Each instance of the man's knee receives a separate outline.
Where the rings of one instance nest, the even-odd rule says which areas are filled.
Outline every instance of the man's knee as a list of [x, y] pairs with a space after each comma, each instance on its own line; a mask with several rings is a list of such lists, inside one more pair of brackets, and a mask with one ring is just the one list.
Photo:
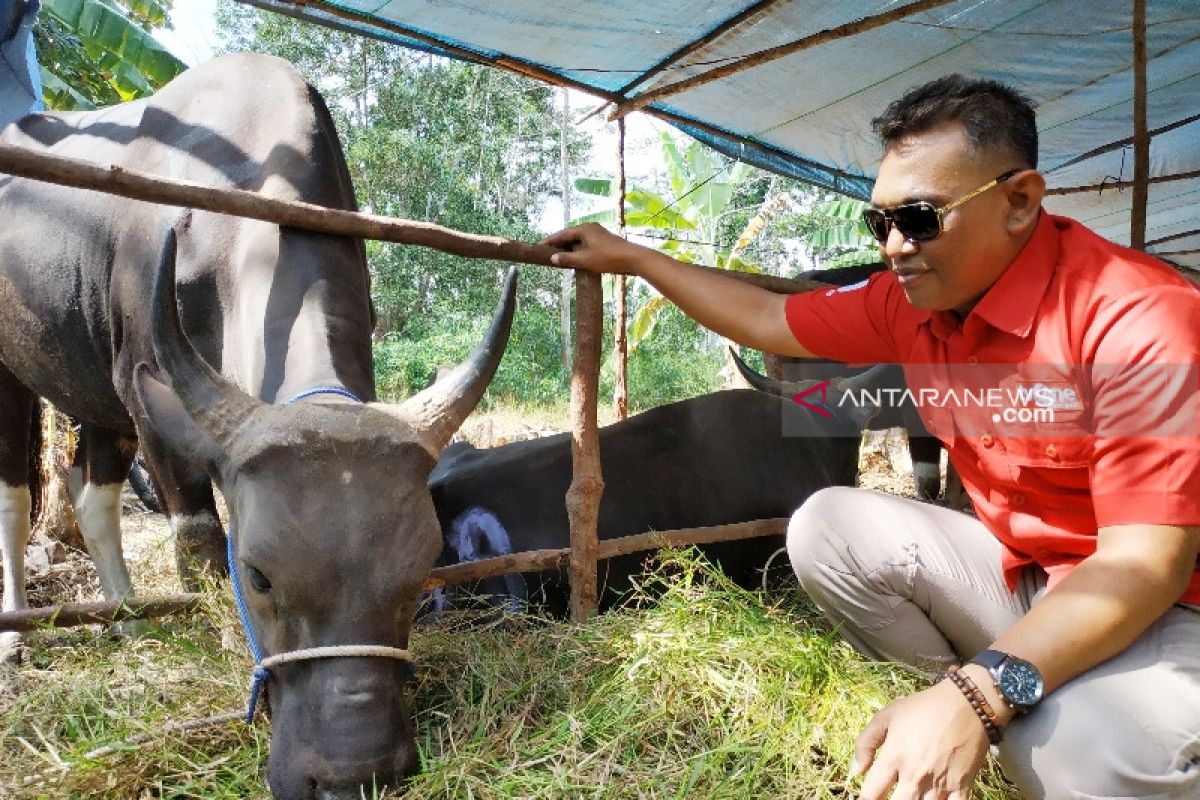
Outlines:
[[832, 532], [838, 530], [842, 519], [854, 506], [856, 500], [861, 501], [863, 490], [846, 487], [828, 487], [813, 493], [792, 516], [787, 529], [787, 548], [790, 561], [802, 586], [809, 588], [808, 583], [814, 574], [814, 565], [828, 561]]

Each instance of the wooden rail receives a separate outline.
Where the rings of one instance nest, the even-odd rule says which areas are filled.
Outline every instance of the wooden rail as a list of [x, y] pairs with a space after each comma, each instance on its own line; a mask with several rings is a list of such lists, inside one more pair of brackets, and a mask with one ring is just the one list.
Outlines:
[[0, 632], [17, 631], [29, 631], [47, 627], [66, 628], [89, 624], [109, 624], [126, 620], [157, 618], [170, 615], [195, 612], [200, 608], [202, 594], [181, 594], [158, 597], [130, 598], [122, 601], [75, 603], [0, 613]]
[[[181, 594], [158, 597], [132, 598], [124, 601], [75, 603], [0, 613], [0, 632], [73, 627], [90, 624], [108, 624], [126, 620], [154, 618], [178, 614], [194, 613], [200, 609], [203, 598], [201, 594]], [[665, 531], [657, 531], [600, 541], [596, 555], [599, 560], [662, 548], [731, 541], [785, 533], [788, 518], [772, 518], [742, 523]], [[427, 590], [518, 572], [537, 572], [560, 568], [568, 564], [571, 548], [560, 548], [525, 552], [435, 568], [423, 586]]]

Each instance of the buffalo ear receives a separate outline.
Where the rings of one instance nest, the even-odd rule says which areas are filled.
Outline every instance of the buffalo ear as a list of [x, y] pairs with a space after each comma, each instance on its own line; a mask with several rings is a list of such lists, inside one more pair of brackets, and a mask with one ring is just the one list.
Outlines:
[[223, 455], [214, 441], [205, 434], [188, 413], [181, 400], [172, 389], [152, 376], [150, 366], [143, 362], [137, 365], [134, 371], [134, 390], [141, 410], [140, 419], [151, 426], [156, 437], [164, 442], [183, 459], [192, 464], [201, 464], [208, 473], [215, 473]]

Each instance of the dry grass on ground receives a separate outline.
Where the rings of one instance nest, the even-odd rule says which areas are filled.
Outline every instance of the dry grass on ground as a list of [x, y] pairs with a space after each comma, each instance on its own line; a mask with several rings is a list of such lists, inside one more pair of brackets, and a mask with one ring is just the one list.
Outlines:
[[[854, 735], [874, 710], [915, 685], [908, 676], [861, 659], [835, 636], [801, 596], [786, 587], [766, 595], [727, 585], [690, 554], [664, 556], [658, 604], [617, 612], [583, 627], [522, 618], [484, 624], [461, 617], [419, 627], [412, 644], [420, 659], [413, 699], [425, 769], [403, 796], [410, 798], [844, 798], [854, 796], [845, 775]], [[209, 588], [203, 614], [153, 625], [146, 636], [123, 640], [97, 629], [37, 633], [25, 664], [0, 674], [0, 796], [20, 798], [266, 798], [262, 770], [268, 749], [269, 723], [228, 723], [182, 733], [173, 724], [242, 709], [250, 662], [226, 586]], [[169, 534], [162, 517], [140, 510], [130, 495], [125, 515], [126, 549], [140, 592], [178, 592]], [[40, 605], [99, 598], [93, 569], [79, 553], [34, 580], [32, 598]], [[567, 420], [499, 414], [471, 420], [463, 431], [482, 446], [564, 428]], [[864, 446], [865, 486], [911, 495], [904, 452], [889, 438]], [[981, 800], [1007, 800], [1011, 795], [994, 773], [978, 787]]]

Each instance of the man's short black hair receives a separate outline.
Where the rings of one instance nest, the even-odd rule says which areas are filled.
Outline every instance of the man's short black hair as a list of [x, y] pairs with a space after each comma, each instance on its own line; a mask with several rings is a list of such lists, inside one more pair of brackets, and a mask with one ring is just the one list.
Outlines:
[[905, 136], [924, 132], [942, 123], [953, 121], [962, 125], [972, 146], [977, 150], [994, 147], [1006, 147], [1025, 162], [1026, 168], [1036, 168], [1038, 160], [1038, 138], [1034, 108], [1031, 100], [1011, 87], [996, 81], [970, 78], [959, 74], [951, 74], [912, 89], [888, 106], [882, 115], [872, 120], [872, 128], [880, 136], [885, 152], [895, 142]]

